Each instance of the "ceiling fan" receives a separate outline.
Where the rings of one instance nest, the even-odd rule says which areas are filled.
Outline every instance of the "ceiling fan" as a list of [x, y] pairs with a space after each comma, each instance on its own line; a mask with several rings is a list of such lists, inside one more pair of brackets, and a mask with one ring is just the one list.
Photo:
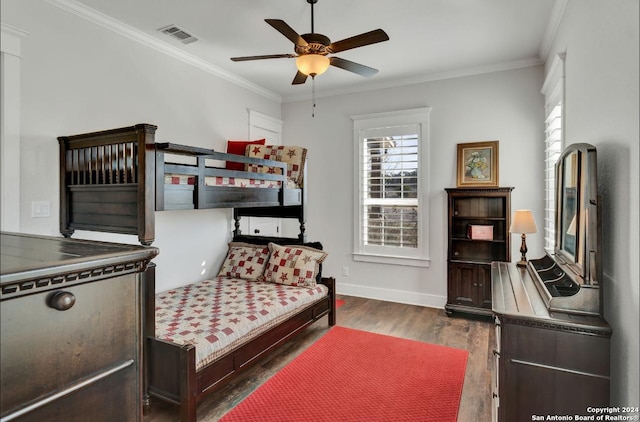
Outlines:
[[311, 33], [300, 35], [281, 19], [265, 19], [266, 22], [294, 43], [294, 50], [296, 54], [282, 54], [236, 57], [231, 58], [232, 62], [280, 58], [296, 58], [296, 64], [298, 71], [293, 80], [292, 85], [304, 84], [309, 76], [313, 78], [318, 75], [324, 73], [330, 65], [367, 77], [375, 75], [379, 70], [334, 56], [328, 57], [328, 55], [380, 42], [389, 40], [388, 36], [381, 28], [332, 43], [329, 38], [324, 35], [314, 32], [314, 19], [313, 6], [319, 0], [306, 0], [311, 6]]

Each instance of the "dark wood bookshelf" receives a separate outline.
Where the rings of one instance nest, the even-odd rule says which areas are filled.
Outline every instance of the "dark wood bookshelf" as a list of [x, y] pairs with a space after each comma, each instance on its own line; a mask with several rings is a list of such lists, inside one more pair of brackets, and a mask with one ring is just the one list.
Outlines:
[[[444, 308], [449, 316], [455, 311], [491, 316], [492, 312], [491, 273], [491, 262], [497, 261], [510, 262], [510, 238], [509, 231], [511, 210], [510, 199], [512, 187], [495, 187], [493, 188], [447, 188], [448, 202], [448, 259], [447, 303]], [[472, 232], [472, 228], [480, 233]]]

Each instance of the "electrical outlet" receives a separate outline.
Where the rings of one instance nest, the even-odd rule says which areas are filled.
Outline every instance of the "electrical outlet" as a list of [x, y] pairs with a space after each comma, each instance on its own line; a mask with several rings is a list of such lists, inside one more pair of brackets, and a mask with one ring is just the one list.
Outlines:
[[349, 268], [350, 267], [344, 266], [342, 268], [342, 275], [345, 276], [349, 276]]

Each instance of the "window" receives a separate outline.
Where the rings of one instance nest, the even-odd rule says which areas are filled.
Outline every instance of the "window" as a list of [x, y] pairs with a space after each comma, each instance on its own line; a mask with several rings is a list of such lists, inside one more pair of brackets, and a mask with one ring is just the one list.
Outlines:
[[409, 110], [352, 117], [354, 124], [355, 155], [358, 159], [355, 178], [354, 249], [354, 260], [418, 266], [428, 266], [428, 119], [430, 108]]
[[542, 92], [545, 97], [545, 150], [544, 157], [545, 181], [544, 230], [545, 250], [552, 253], [555, 247], [556, 189], [555, 165], [563, 149], [563, 119], [564, 89], [564, 54], [559, 54], [555, 58], [543, 85]]

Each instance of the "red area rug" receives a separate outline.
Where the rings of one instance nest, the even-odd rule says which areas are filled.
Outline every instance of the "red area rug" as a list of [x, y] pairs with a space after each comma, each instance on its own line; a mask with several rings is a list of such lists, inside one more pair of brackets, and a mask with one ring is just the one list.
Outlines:
[[456, 422], [466, 367], [468, 351], [382, 335], [336, 326], [223, 417], [222, 422], [239, 421], [243, 422], [364, 421], [419, 421]]
[[336, 309], [337, 309], [344, 305], [345, 303], [345, 301], [341, 299], [336, 299]]

